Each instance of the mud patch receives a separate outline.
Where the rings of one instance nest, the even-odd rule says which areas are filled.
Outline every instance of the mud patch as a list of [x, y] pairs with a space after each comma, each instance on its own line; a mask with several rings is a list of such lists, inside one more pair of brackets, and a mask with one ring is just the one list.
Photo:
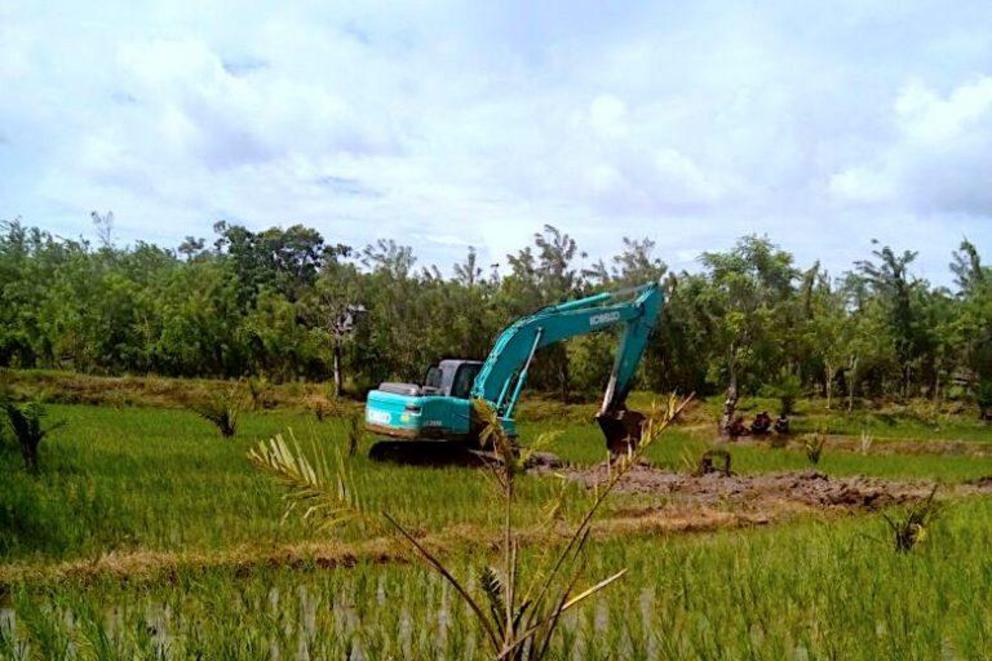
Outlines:
[[[755, 475], [724, 475], [717, 473], [695, 476], [659, 469], [647, 464], [639, 464], [630, 471], [616, 488], [618, 492], [665, 495], [680, 506], [691, 505], [707, 508], [716, 506], [737, 505], [753, 510], [811, 509], [872, 511], [925, 498], [935, 485], [926, 481], [895, 481], [863, 476], [831, 477], [816, 471], [786, 472]], [[606, 465], [584, 468], [567, 468], [558, 472], [590, 488], [604, 483], [608, 476]], [[985, 482], [951, 488], [944, 492], [962, 493], [992, 492], [992, 479]]]
[[992, 493], [992, 475], [985, 476], [971, 480], [966, 483], [975, 489]]
[[[825, 437], [827, 450], [848, 452], [871, 455], [926, 455], [988, 457], [992, 456], [992, 443], [976, 441], [910, 439], [876, 438], [868, 448], [863, 448], [858, 437], [832, 434]], [[775, 436], [764, 438], [743, 438], [734, 442], [733, 446], [760, 447], [768, 447], [775, 441], [784, 442], [780, 448], [796, 451], [804, 451], [803, 435], [796, 435], [786, 439]], [[711, 434], [696, 434], [709, 441], [715, 440]]]

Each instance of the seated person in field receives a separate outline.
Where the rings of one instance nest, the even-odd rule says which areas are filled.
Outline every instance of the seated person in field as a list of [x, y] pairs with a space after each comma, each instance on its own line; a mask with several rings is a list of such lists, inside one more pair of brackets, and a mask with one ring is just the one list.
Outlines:
[[732, 440], [733, 439], [748, 435], [749, 432], [746, 424], [745, 424], [743, 416], [737, 416], [730, 425], [728, 429], [728, 434]]
[[774, 424], [774, 429], [776, 433], [780, 434], [785, 435], [790, 433], [790, 423], [788, 418], [785, 414], [781, 414], [776, 420]]
[[766, 411], [763, 411], [757, 415], [751, 425], [751, 433], [756, 436], [768, 434], [772, 426], [772, 419]]

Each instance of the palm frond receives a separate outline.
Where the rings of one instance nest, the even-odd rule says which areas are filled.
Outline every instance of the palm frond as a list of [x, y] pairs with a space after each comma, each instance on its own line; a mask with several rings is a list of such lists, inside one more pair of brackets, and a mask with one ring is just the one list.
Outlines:
[[480, 587], [488, 602], [493, 620], [496, 624], [501, 638], [504, 634], [505, 628], [503, 621], [504, 617], [505, 606], [503, 586], [496, 572], [492, 567], [486, 566], [480, 571], [479, 578]]
[[316, 525], [319, 529], [326, 530], [353, 520], [365, 518], [365, 513], [349, 475], [339, 457], [337, 473], [332, 480], [325, 457], [314, 447], [316, 465], [312, 463], [303, 452], [295, 438], [290, 431], [291, 443], [286, 441], [280, 433], [267, 442], [261, 442], [248, 453], [249, 460], [259, 469], [273, 476], [287, 488], [283, 498], [286, 505], [283, 520], [295, 512], [302, 512], [302, 519]]

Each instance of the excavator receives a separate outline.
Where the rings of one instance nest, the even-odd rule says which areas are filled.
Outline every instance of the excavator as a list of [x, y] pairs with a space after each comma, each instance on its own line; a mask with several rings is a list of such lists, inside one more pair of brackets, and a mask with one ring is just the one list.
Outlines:
[[411, 464], [438, 465], [472, 459], [479, 454], [481, 423], [473, 414], [472, 399], [482, 399], [494, 409], [508, 437], [517, 437], [514, 413], [536, 352], [541, 348], [580, 335], [622, 327], [621, 338], [600, 409], [595, 417], [605, 436], [608, 450], [616, 455], [639, 443], [644, 415], [626, 408], [625, 402], [650, 333], [659, 318], [665, 300], [660, 284], [653, 282], [636, 287], [599, 294], [546, 307], [529, 316], [520, 318], [501, 332], [485, 361], [454, 359], [443, 360], [429, 368], [423, 384], [385, 382], [367, 395], [365, 414], [366, 430], [389, 439], [375, 443], [369, 452], [371, 459]]

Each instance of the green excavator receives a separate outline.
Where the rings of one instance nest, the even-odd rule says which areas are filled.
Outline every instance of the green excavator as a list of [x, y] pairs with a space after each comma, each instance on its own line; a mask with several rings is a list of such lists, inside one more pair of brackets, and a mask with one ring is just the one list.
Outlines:
[[385, 382], [368, 394], [365, 412], [366, 428], [374, 434], [389, 438], [374, 444], [369, 454], [373, 459], [425, 464], [450, 463], [456, 454], [469, 459], [481, 449], [479, 438], [481, 424], [473, 414], [472, 399], [484, 399], [496, 412], [507, 434], [515, 438], [514, 411], [527, 378], [528, 370], [538, 349], [577, 336], [622, 326], [621, 338], [603, 400], [596, 419], [604, 433], [608, 449], [615, 455], [640, 441], [643, 414], [626, 409], [625, 402], [652, 328], [658, 320], [665, 300], [659, 283], [649, 283], [638, 287], [603, 293], [547, 307], [518, 320], [501, 332], [486, 360], [444, 360], [428, 369], [424, 384]]

